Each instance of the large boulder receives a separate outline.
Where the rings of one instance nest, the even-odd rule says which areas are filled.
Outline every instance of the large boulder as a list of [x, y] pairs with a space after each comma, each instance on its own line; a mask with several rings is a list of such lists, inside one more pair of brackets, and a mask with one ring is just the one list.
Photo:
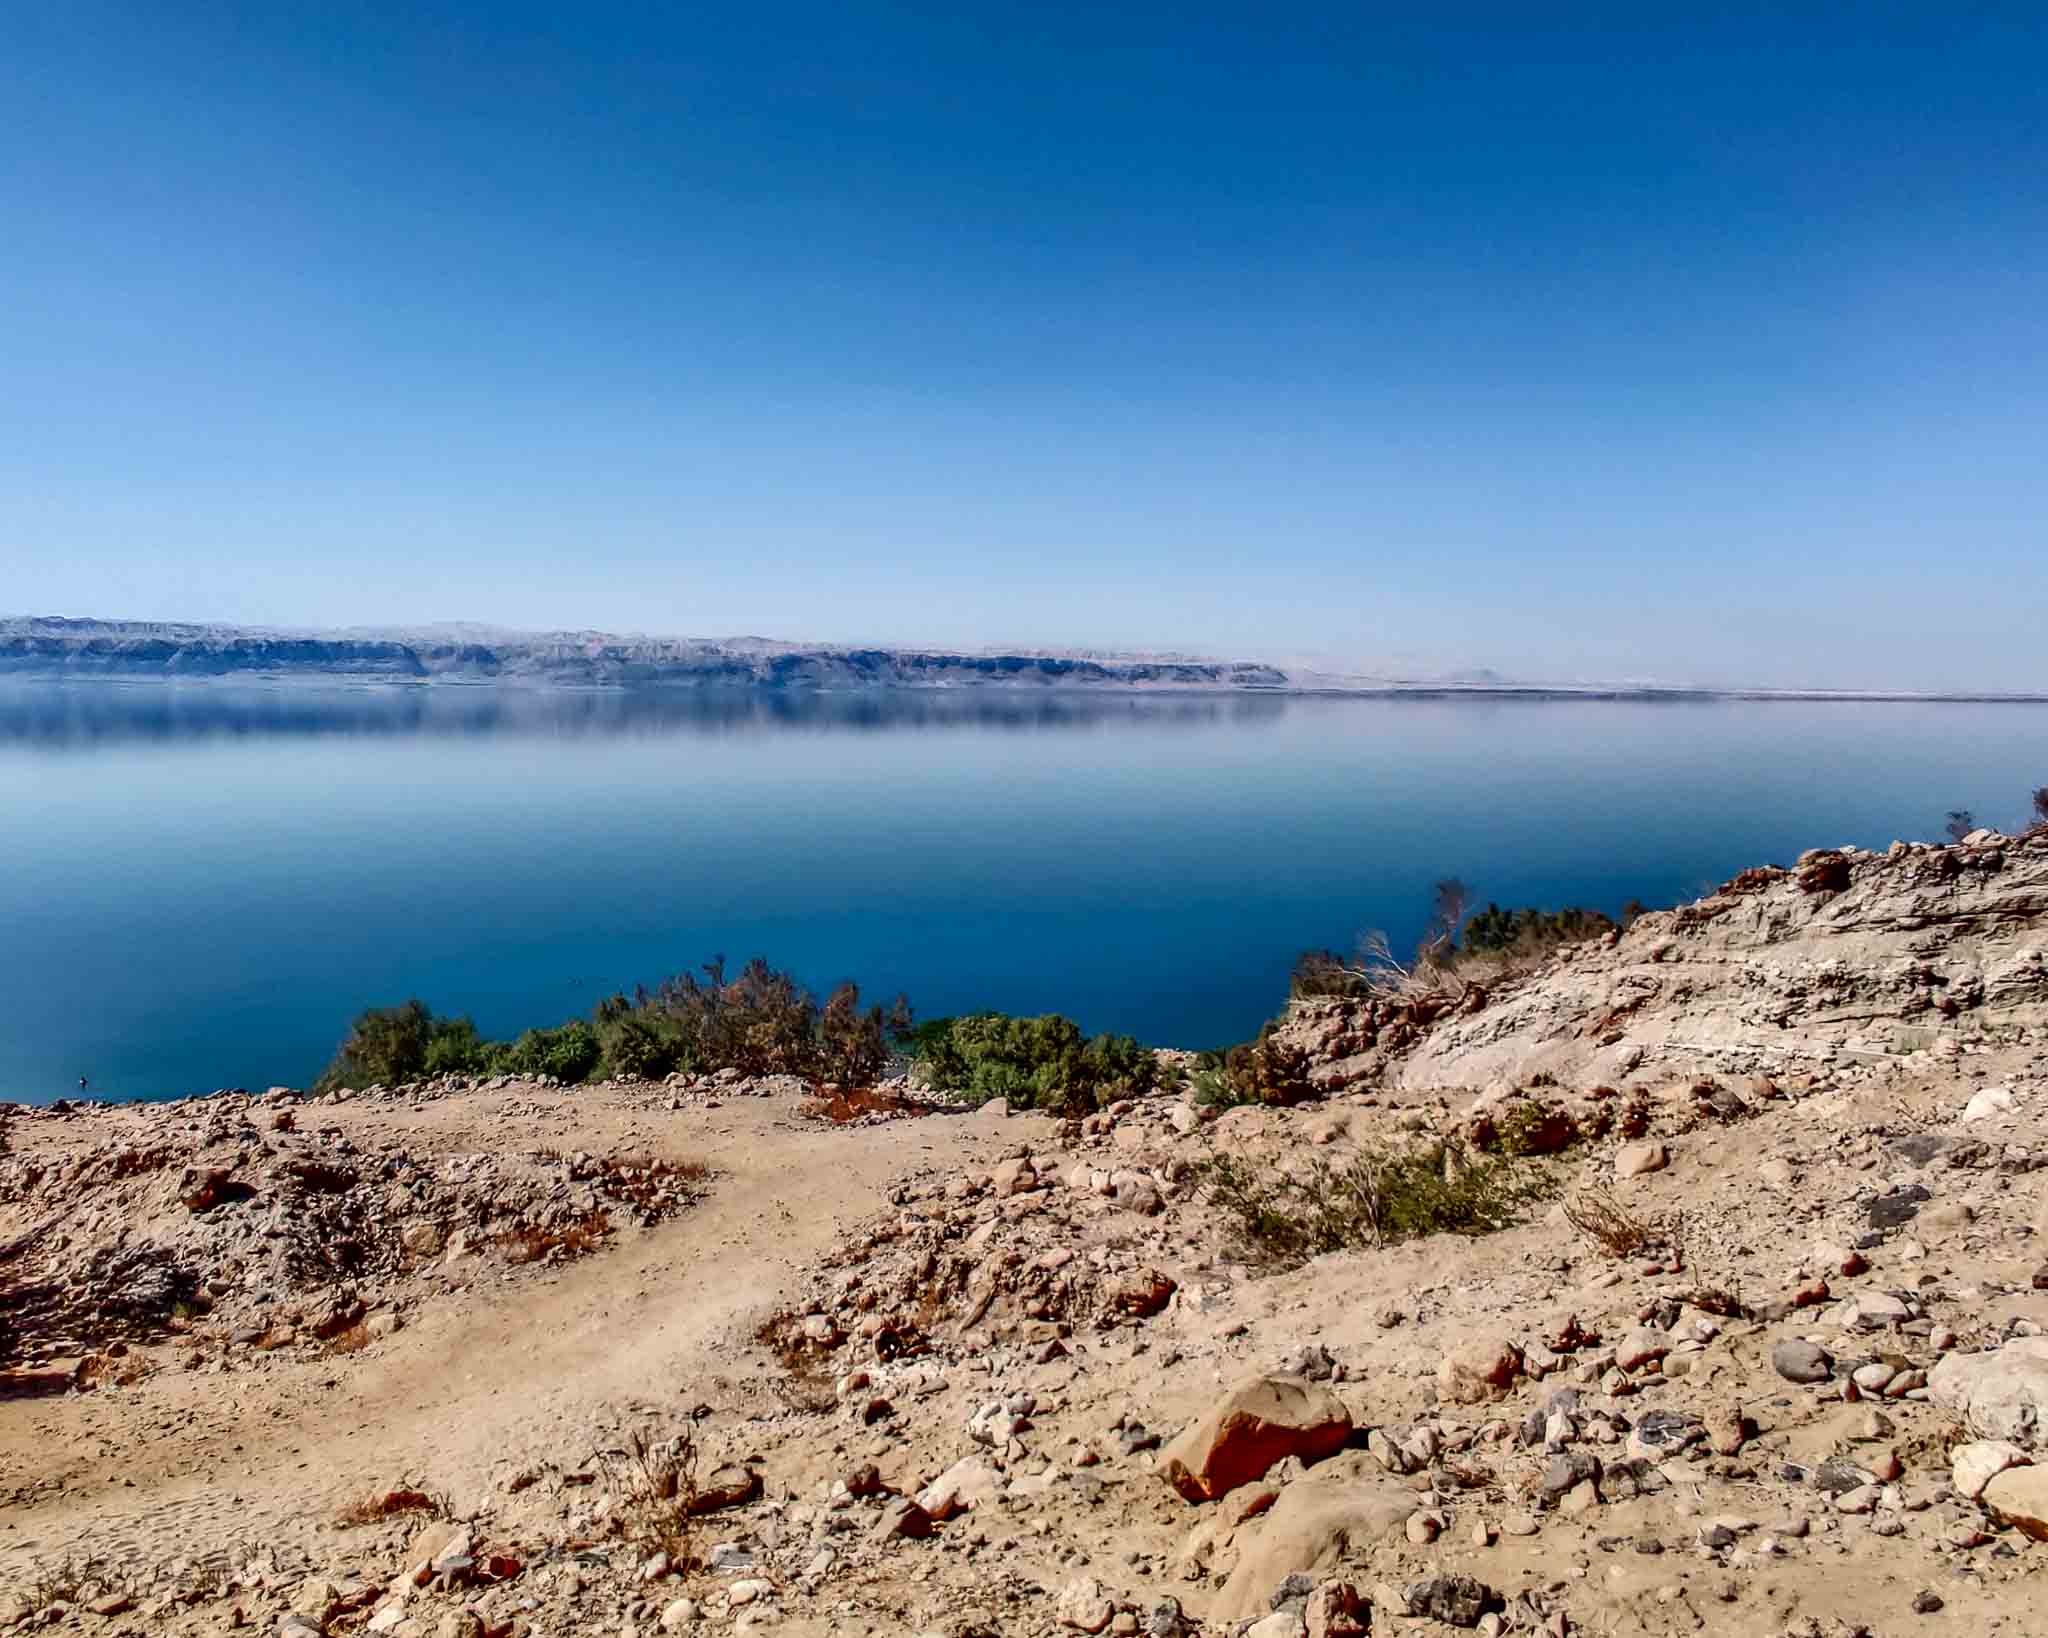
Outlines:
[[1962, 1415], [1975, 1435], [1984, 1440], [2008, 1440], [2029, 1451], [2039, 1449], [2048, 1426], [2048, 1336], [2013, 1339], [1994, 1351], [1974, 1354], [1948, 1354], [1933, 1368], [1928, 1381], [1930, 1397], [1937, 1405]]
[[1326, 1389], [1295, 1375], [1267, 1374], [1243, 1382], [1162, 1449], [1159, 1470], [1169, 1483], [1188, 1501], [1213, 1500], [1262, 1477], [1272, 1466], [1292, 1455], [1312, 1464], [1341, 1450], [1352, 1432], [1352, 1418], [1341, 1401]]
[[1983, 1489], [1981, 1501], [1996, 1519], [2037, 1540], [2048, 1540], [2048, 1468], [2038, 1466], [2011, 1467], [1994, 1476]]
[[1288, 1485], [1272, 1508], [1242, 1534], [1239, 1558], [1210, 1613], [1213, 1622], [1241, 1621], [1270, 1610], [1272, 1595], [1290, 1575], [1301, 1574], [1319, 1578], [1333, 1570], [1348, 1553], [1366, 1554], [1381, 1544], [1404, 1538], [1407, 1517], [1415, 1508], [1415, 1493], [1386, 1479], [1347, 1473], [1307, 1478]]

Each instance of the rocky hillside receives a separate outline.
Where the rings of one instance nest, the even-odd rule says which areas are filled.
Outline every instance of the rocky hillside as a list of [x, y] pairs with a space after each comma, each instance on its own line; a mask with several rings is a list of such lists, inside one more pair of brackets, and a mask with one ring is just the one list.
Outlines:
[[1696, 903], [1639, 917], [1625, 932], [1565, 949], [1534, 973], [1496, 980], [1486, 970], [1375, 999], [1298, 1002], [1284, 1032], [1312, 1054], [1324, 1085], [1374, 1084], [1386, 1079], [1411, 1087], [1481, 1086], [1548, 1075], [1567, 1085], [1625, 1085], [1633, 1078], [1688, 1074], [1774, 1074], [1888, 1060], [1953, 1061], [1967, 1043], [2048, 1044], [2048, 832], [2017, 839], [1982, 829], [1957, 845], [1895, 843], [1882, 854], [1851, 848], [1804, 853], [1793, 868], [1752, 868]]

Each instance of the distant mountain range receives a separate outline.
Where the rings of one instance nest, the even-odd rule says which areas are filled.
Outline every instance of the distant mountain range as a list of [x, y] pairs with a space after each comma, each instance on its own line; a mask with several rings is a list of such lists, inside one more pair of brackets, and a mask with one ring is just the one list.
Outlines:
[[280, 678], [579, 687], [671, 685], [810, 690], [975, 688], [1554, 696], [1649, 698], [1749, 697], [1844, 698], [2045, 698], [2040, 695], [1931, 695], [1884, 691], [1699, 688], [1647, 683], [1523, 682], [1480, 667], [1423, 676], [1334, 671], [1324, 662], [1301, 666], [1174, 655], [1115, 654], [1089, 650], [993, 652], [796, 644], [755, 637], [710, 639], [627, 636], [594, 632], [521, 633], [465, 624], [419, 628], [292, 631], [219, 625], [41, 617], [0, 617], [0, 677], [149, 679]]
[[136, 678], [305, 677], [586, 686], [675, 684], [783, 688], [825, 688], [989, 686], [1270, 690], [1290, 687], [1289, 673], [1272, 665], [1191, 659], [1048, 653], [975, 653], [790, 644], [755, 638], [701, 639], [622, 636], [595, 632], [509, 633], [468, 626], [389, 631], [286, 632], [223, 626], [34, 617], [0, 619], [0, 675]]

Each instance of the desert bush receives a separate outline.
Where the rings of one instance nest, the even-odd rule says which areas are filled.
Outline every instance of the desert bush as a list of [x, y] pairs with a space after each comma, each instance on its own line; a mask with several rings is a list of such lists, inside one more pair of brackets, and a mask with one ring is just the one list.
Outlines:
[[1237, 1107], [1246, 1101], [1228, 1071], [1226, 1053], [1205, 1053], [1190, 1077], [1190, 1096], [1197, 1105], [1219, 1109]]
[[1490, 901], [1486, 908], [1470, 917], [1463, 926], [1462, 951], [1467, 955], [1538, 956], [1566, 944], [1578, 943], [1614, 931], [1617, 924], [1602, 912], [1573, 906], [1556, 911], [1528, 908], [1504, 910]]
[[1223, 1056], [1222, 1079], [1229, 1095], [1222, 1104], [1260, 1104], [1270, 1106], [1287, 1106], [1306, 1101], [1315, 1094], [1309, 1079], [1310, 1060], [1305, 1050], [1278, 1037], [1270, 1023], [1254, 1041], [1231, 1049]]
[[1090, 1112], [1119, 1099], [1148, 1095], [1158, 1080], [1155, 1055], [1130, 1037], [1106, 1034], [1086, 1038], [1074, 1021], [1056, 1013], [1024, 1018], [990, 1012], [953, 1019], [943, 1035], [923, 1038], [919, 1060], [932, 1087], [978, 1104], [1000, 1096], [1014, 1103], [1071, 1114]]
[[2031, 794], [2031, 822], [2029, 826], [2028, 834], [2038, 834], [2048, 830], [2048, 784], [2034, 790]]
[[442, 1075], [487, 1072], [491, 1069], [493, 1056], [501, 1047], [480, 1036], [472, 1020], [466, 1017], [437, 1020], [425, 1052], [423, 1074], [429, 1077]]
[[1944, 830], [1948, 838], [1953, 842], [1959, 843], [1978, 827], [1976, 819], [1970, 810], [1951, 810], [1947, 815]]
[[1252, 1261], [1289, 1266], [1338, 1250], [1375, 1247], [1434, 1233], [1482, 1234], [1504, 1229], [1520, 1219], [1529, 1206], [1555, 1192], [1551, 1173], [1524, 1159], [1478, 1157], [1457, 1143], [1430, 1143], [1403, 1150], [1369, 1150], [1341, 1162], [1318, 1156], [1302, 1167], [1221, 1155], [1206, 1167], [1206, 1193]]
[[732, 1068], [749, 1075], [783, 1072], [842, 1084], [867, 1085], [879, 1078], [889, 1059], [891, 1042], [910, 1030], [911, 1014], [906, 1000], [862, 1009], [857, 985], [841, 984], [822, 1005], [791, 977], [757, 958], [729, 979], [722, 958], [629, 998], [618, 993], [598, 1003], [589, 1020], [573, 1019], [553, 1028], [531, 1028], [510, 1042], [485, 1039], [468, 1018], [438, 1018], [419, 1000], [361, 1013], [315, 1090], [397, 1084], [442, 1074], [546, 1075], [571, 1085], [605, 1074], [655, 1080], [675, 1070], [705, 1071]]
[[[1308, 951], [1297, 959], [1290, 980], [1290, 995], [1296, 998], [1332, 997], [1403, 1002], [1461, 1000], [1475, 981], [1490, 981], [1529, 969], [1559, 947], [1615, 932], [1618, 923], [1600, 911], [1573, 906], [1552, 912], [1532, 907], [1507, 910], [1490, 901], [1484, 910], [1468, 915], [1468, 888], [1454, 877], [1434, 884], [1431, 915], [1411, 961], [1399, 960], [1386, 933], [1375, 930], [1363, 935], [1356, 956], [1347, 962], [1328, 950]], [[1625, 914], [1630, 920], [1644, 909], [1633, 900]]]
[[462, 1050], [461, 1043], [475, 1041], [476, 1031], [468, 1018], [439, 1019], [416, 997], [393, 1007], [368, 1009], [357, 1016], [338, 1051], [314, 1086], [316, 1091], [398, 1084], [419, 1079], [432, 1072], [429, 1059]]
[[571, 1085], [585, 1080], [598, 1068], [603, 1056], [596, 1032], [591, 1025], [578, 1018], [551, 1029], [531, 1029], [521, 1034], [510, 1046], [496, 1049], [489, 1058], [490, 1072], [531, 1076], [548, 1075]]
[[1363, 977], [1334, 952], [1325, 949], [1303, 952], [1297, 959], [1290, 975], [1289, 994], [1293, 999], [1334, 998], [1357, 998], [1367, 993]]
[[736, 1068], [745, 1074], [806, 1073], [814, 1062], [815, 1000], [793, 978], [755, 957], [729, 980], [721, 956], [703, 965], [701, 972], [676, 975], [658, 986], [647, 1004], [675, 1025], [705, 1068]]
[[900, 1035], [910, 1021], [908, 1003], [900, 996], [888, 1011], [877, 1005], [862, 1010], [858, 986], [850, 981], [835, 987], [817, 1016], [816, 1031], [818, 1059], [816, 1074], [824, 1081], [845, 1086], [868, 1086], [880, 1078], [889, 1060], [890, 1035]]
[[1610, 1191], [1592, 1188], [1569, 1196], [1564, 1203], [1565, 1217], [1573, 1228], [1590, 1240], [1608, 1257], [1618, 1258], [1636, 1254], [1652, 1243], [1654, 1237], [1650, 1226], [1632, 1215]]
[[648, 1554], [666, 1553], [673, 1571], [686, 1576], [702, 1566], [695, 1544], [695, 1514], [699, 1511], [697, 1477], [698, 1452], [693, 1431], [686, 1425], [665, 1438], [639, 1428], [630, 1433], [623, 1447], [596, 1453], [621, 1501], [612, 1519], [620, 1534]]
[[1431, 914], [1419, 947], [1419, 959], [1455, 951], [1461, 927], [1466, 920], [1471, 891], [1461, 879], [1452, 876], [1433, 883]]
[[890, 1006], [861, 1007], [858, 986], [848, 982], [835, 989], [823, 1007], [792, 977], [756, 957], [729, 979], [721, 956], [694, 973], [679, 974], [640, 996], [639, 1006], [673, 1031], [683, 1057], [700, 1070], [734, 1068], [747, 1075], [786, 1073], [845, 1084], [872, 1084], [887, 1064], [889, 1039], [909, 1031], [912, 1013], [900, 995]]
[[1579, 1140], [1581, 1134], [1577, 1123], [1566, 1109], [1538, 1098], [1525, 1097], [1510, 1104], [1496, 1116], [1487, 1116], [1483, 1123], [1489, 1138], [1485, 1146], [1507, 1156], [1528, 1157], [1559, 1153]]
[[593, 1017], [605, 1069], [611, 1074], [628, 1079], [656, 1080], [678, 1070], [692, 1070], [698, 1067], [682, 1025], [656, 1008], [637, 1006], [620, 993], [599, 1003]]

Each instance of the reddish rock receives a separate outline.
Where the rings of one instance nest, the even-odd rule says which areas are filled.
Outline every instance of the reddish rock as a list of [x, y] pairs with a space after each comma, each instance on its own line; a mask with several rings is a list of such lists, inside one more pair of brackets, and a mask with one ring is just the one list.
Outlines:
[[1160, 1474], [1189, 1501], [1213, 1500], [1262, 1477], [1272, 1466], [1293, 1455], [1308, 1464], [1327, 1458], [1345, 1445], [1352, 1430], [1351, 1416], [1335, 1395], [1301, 1377], [1273, 1374], [1248, 1379], [1162, 1449]]

